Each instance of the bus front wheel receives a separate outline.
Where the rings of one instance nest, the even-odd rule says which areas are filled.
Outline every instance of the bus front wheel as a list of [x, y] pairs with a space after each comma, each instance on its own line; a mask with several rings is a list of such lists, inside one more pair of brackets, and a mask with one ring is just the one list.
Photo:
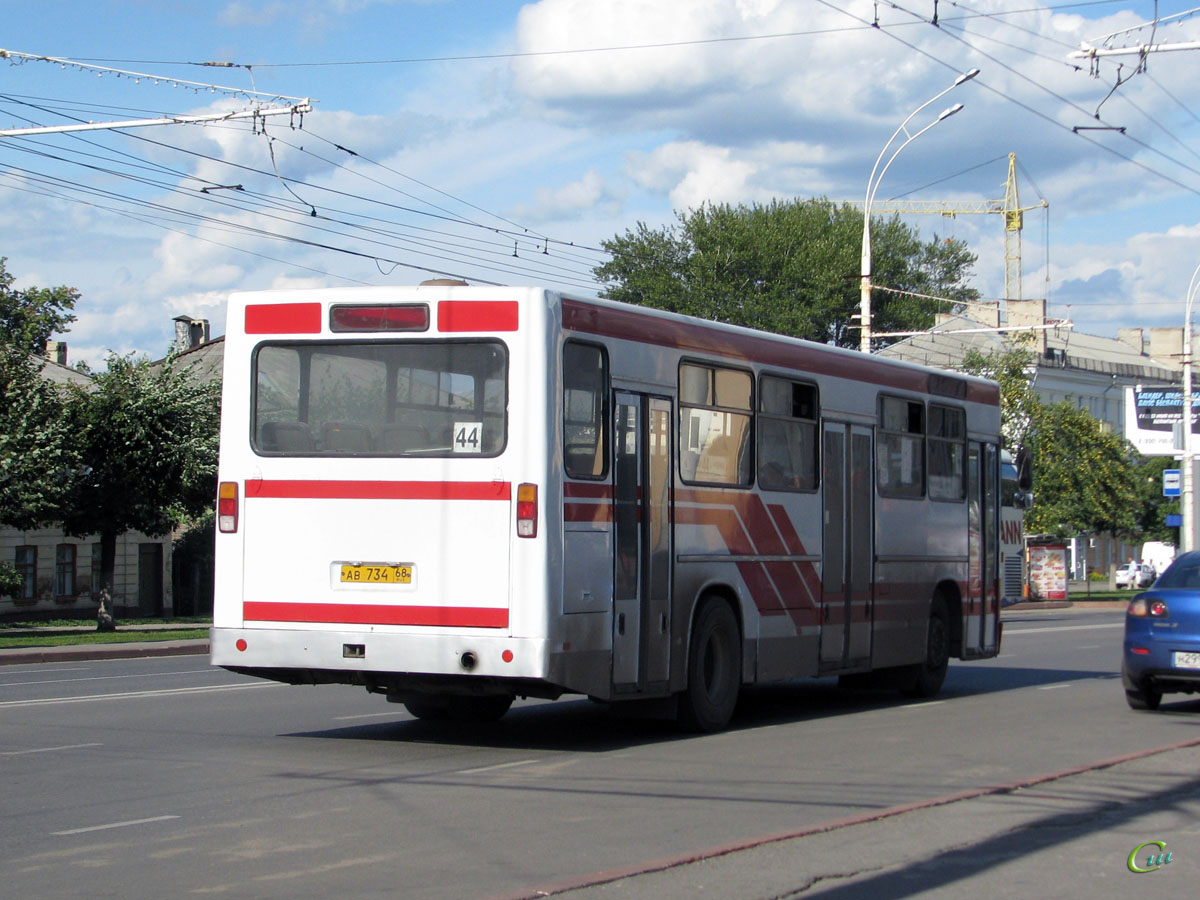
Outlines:
[[678, 720], [686, 729], [702, 732], [716, 732], [726, 727], [732, 717], [740, 691], [742, 660], [741, 639], [737, 619], [727, 602], [714, 597], [703, 602], [694, 622], [687, 667], [687, 687], [679, 698]]

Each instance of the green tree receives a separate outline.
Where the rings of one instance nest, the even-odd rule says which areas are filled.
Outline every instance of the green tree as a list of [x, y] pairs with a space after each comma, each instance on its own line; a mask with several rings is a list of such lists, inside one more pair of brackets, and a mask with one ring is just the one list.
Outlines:
[[1037, 418], [1041, 404], [1031, 384], [1031, 378], [1036, 369], [1033, 353], [1016, 344], [986, 355], [975, 348], [965, 354], [962, 365], [962, 371], [994, 380], [999, 384], [1001, 396], [1001, 427], [1006, 447], [1015, 450], [1025, 446], [1028, 434]]
[[1139, 487], [1139, 504], [1136, 530], [1139, 541], [1160, 541], [1174, 544], [1178, 538], [1178, 528], [1166, 525], [1166, 515], [1180, 513], [1180, 502], [1176, 499], [1170, 499], [1163, 496], [1163, 470], [1178, 467], [1179, 462], [1172, 457], [1147, 457], [1139, 460], [1136, 467]]
[[71, 287], [12, 289], [15, 277], [6, 270], [7, 257], [0, 257], [0, 333], [3, 344], [29, 355], [40, 355], [44, 353], [46, 344], [53, 334], [65, 332], [76, 318], [72, 311], [80, 293]]
[[50, 336], [65, 329], [75, 318], [71, 311], [79, 293], [68, 287], [13, 289], [15, 277], [6, 270], [6, 258], [0, 258], [0, 524], [28, 530], [54, 520], [76, 460], [63, 410], [63, 397], [58, 386], [41, 375], [45, 362], [41, 355]]
[[219, 382], [197, 382], [171, 358], [159, 366], [115, 354], [108, 357], [106, 371], [95, 376], [93, 391], [73, 389], [67, 412], [79, 447], [81, 476], [74, 480], [60, 519], [66, 532], [75, 536], [98, 534], [101, 539], [101, 585], [112, 586], [117, 536], [133, 529], [158, 537], [202, 514], [213, 504], [216, 491], [217, 442], [219, 414]]
[[[609, 298], [849, 347], [857, 346], [863, 213], [847, 204], [839, 206], [823, 198], [749, 206], [709, 205], [677, 215], [678, 224], [653, 230], [640, 221], [635, 229], [601, 243], [612, 259], [593, 270]], [[965, 285], [976, 257], [956, 240], [921, 242], [916, 232], [896, 218], [872, 220], [872, 280], [877, 286], [962, 301], [979, 295]], [[932, 325], [936, 311], [948, 305], [877, 288], [873, 297], [873, 329], [878, 332], [923, 329]]]
[[59, 387], [41, 375], [42, 361], [16, 348], [0, 345], [0, 524], [22, 529], [32, 529], [57, 518], [71, 474], [79, 465], [70, 425], [64, 415], [64, 397]]
[[1064, 537], [1085, 533], [1106, 533], [1116, 536], [1133, 534], [1139, 521], [1142, 487], [1135, 462], [1135, 451], [1123, 437], [1102, 431], [1099, 420], [1065, 401], [1039, 407], [1027, 444], [1032, 451], [1035, 504], [1026, 516], [1025, 525], [1027, 533], [1044, 533]]

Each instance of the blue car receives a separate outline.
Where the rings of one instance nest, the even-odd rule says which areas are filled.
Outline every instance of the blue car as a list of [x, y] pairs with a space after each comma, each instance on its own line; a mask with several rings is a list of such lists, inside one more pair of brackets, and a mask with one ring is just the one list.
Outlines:
[[1178, 557], [1149, 589], [1136, 595], [1128, 606], [1125, 623], [1122, 674], [1128, 705], [1136, 710], [1157, 710], [1164, 693], [1192, 693], [1200, 691], [1200, 552], [1188, 552]]

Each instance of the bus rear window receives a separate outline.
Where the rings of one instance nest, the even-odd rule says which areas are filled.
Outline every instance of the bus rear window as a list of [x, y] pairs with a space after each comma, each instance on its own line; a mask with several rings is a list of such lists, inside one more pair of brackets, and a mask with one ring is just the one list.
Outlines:
[[284, 343], [260, 345], [254, 356], [254, 394], [251, 426], [253, 447], [261, 455], [308, 456], [496, 456], [505, 448], [507, 429], [507, 352], [503, 344], [495, 341]]

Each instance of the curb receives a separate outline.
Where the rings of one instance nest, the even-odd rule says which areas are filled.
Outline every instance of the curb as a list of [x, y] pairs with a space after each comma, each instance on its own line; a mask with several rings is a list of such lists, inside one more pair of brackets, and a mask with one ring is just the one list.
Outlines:
[[209, 640], [168, 641], [128, 643], [117, 643], [105, 645], [82, 645], [40, 648], [0, 650], [0, 665], [31, 664], [77, 660], [77, 661], [209, 654]]

